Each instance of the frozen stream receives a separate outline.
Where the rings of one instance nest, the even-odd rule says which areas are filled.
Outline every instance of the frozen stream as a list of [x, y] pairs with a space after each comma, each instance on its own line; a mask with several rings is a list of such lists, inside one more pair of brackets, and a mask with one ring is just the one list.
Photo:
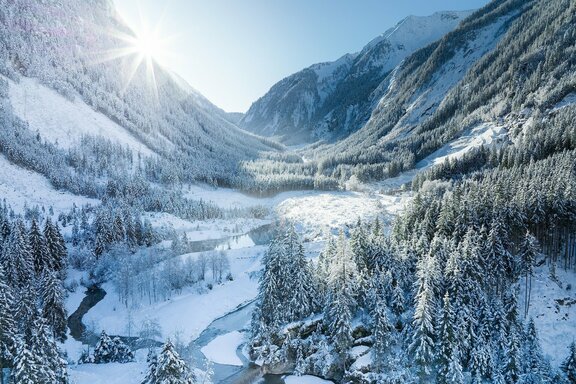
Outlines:
[[[217, 337], [235, 331], [248, 331], [252, 313], [255, 303], [251, 301], [228, 314], [215, 320], [200, 335], [200, 336], [189, 345], [189, 350], [190, 356], [196, 366], [201, 367], [205, 366], [206, 358], [200, 350]], [[243, 366], [237, 366], [213, 363], [212, 367], [214, 372], [213, 381], [219, 384], [250, 384], [254, 383], [265, 384], [280, 384], [285, 382], [280, 375], [266, 375], [262, 376], [260, 368], [249, 361], [242, 352], [243, 344], [236, 351], [237, 355], [243, 363]]]
[[[217, 337], [235, 331], [246, 331], [250, 323], [254, 302], [250, 301], [242, 305], [235, 310], [213, 321], [188, 347], [188, 356], [196, 367], [202, 368], [205, 366], [206, 358], [200, 349], [207, 345]], [[214, 372], [213, 383], [259, 383], [274, 384], [283, 383], [281, 377], [267, 375], [263, 379], [259, 367], [253, 365], [241, 352], [242, 346], [235, 352], [244, 366], [237, 366], [213, 363], [212, 368]], [[190, 242], [192, 250], [198, 252], [213, 250], [219, 250], [247, 248], [257, 245], [264, 245], [270, 242], [273, 230], [272, 225], [268, 224], [241, 235], [224, 238]], [[100, 287], [94, 287], [86, 291], [86, 296], [77, 310], [73, 313], [68, 322], [73, 337], [77, 340], [94, 344], [97, 340], [97, 335], [87, 338], [82, 320], [83, 316], [105, 296], [106, 292]], [[125, 340], [129, 342], [135, 340]]]

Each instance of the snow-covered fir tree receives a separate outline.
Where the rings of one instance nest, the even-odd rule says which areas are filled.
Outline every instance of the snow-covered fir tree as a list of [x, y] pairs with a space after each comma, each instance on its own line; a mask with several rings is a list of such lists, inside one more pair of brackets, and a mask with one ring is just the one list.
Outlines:
[[19, 290], [28, 289], [32, 284], [34, 276], [34, 261], [30, 251], [27, 233], [24, 222], [19, 219], [11, 228], [9, 237], [3, 249], [2, 256], [8, 284], [14, 288]]
[[524, 316], [526, 317], [528, 313], [530, 304], [532, 287], [532, 277], [534, 273], [534, 265], [539, 252], [539, 245], [535, 237], [531, 233], [527, 232], [521, 244], [520, 252], [519, 259], [520, 257], [519, 263], [522, 275], [524, 275], [525, 281]]
[[103, 330], [95, 347], [93, 359], [94, 363], [99, 364], [104, 364], [113, 362], [124, 363], [130, 362], [134, 360], [134, 354], [126, 344], [118, 337], [114, 337], [113, 339]]
[[11, 376], [14, 384], [35, 384], [42, 383], [44, 378], [42, 370], [42, 363], [30, 350], [23, 340], [19, 340], [16, 347], [16, 352], [14, 360], [14, 364]]
[[112, 340], [107, 334], [104, 330], [103, 330], [97, 343], [94, 350], [94, 363], [100, 364], [103, 363], [108, 363], [113, 361], [114, 353], [114, 345]]
[[171, 341], [167, 341], [164, 345], [157, 359], [150, 359], [149, 364], [149, 369], [142, 384], [196, 384], [197, 381], [195, 376], [176, 351]]
[[42, 382], [48, 382], [58, 384], [68, 384], [68, 377], [66, 369], [66, 361], [61, 357], [60, 352], [49, 326], [44, 319], [37, 317], [35, 320], [33, 329], [29, 338], [29, 345], [31, 351], [39, 363], [38, 371], [41, 378]]
[[58, 232], [56, 225], [52, 221], [51, 219], [47, 219], [44, 225], [43, 233], [47, 249], [48, 259], [48, 264], [51, 270], [59, 272], [62, 271], [66, 264], [66, 249], [62, 239]]
[[51, 264], [49, 256], [48, 250], [44, 236], [36, 220], [33, 220], [29, 231], [29, 240], [30, 248], [34, 262], [34, 265], [36, 276], [41, 276], [44, 271], [51, 269]]
[[572, 384], [576, 383], [576, 343], [572, 342], [569, 348], [569, 354], [567, 358], [563, 361], [561, 365], [561, 369], [565, 375], [569, 383]]
[[412, 339], [411, 348], [415, 357], [415, 361], [419, 367], [421, 376], [423, 379], [430, 374], [432, 365], [436, 357], [434, 345], [436, 339], [434, 326], [433, 322], [437, 308], [436, 298], [434, 296], [434, 289], [431, 281], [431, 277], [435, 268], [435, 262], [432, 256], [429, 255], [419, 263], [417, 288], [415, 298], [416, 302], [413, 320], [413, 327], [415, 331]]
[[379, 298], [372, 314], [372, 325], [374, 338], [373, 353], [375, 361], [375, 365], [380, 372], [386, 372], [383, 368], [385, 366], [386, 356], [392, 344], [393, 334], [392, 336], [393, 329], [388, 316], [388, 309], [383, 299]]
[[7, 285], [6, 281], [7, 281], [3, 266], [0, 262], [0, 379], [3, 379], [3, 368], [7, 367], [12, 365], [15, 354], [18, 339], [17, 335], [18, 331], [15, 320], [13, 316], [14, 308], [14, 300], [11, 287]]
[[42, 304], [42, 315], [51, 328], [55, 339], [61, 342], [64, 342], [66, 338], [67, 326], [67, 315], [64, 303], [61, 281], [56, 273], [49, 270], [44, 273], [41, 283], [41, 290], [40, 297]]

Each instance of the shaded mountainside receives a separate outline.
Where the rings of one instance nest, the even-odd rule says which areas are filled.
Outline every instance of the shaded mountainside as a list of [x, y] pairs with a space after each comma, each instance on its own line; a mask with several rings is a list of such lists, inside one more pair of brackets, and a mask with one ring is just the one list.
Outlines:
[[267, 136], [274, 136], [289, 144], [308, 142], [320, 139], [337, 139], [347, 135], [361, 127], [368, 119], [373, 108], [385, 91], [392, 71], [406, 56], [438, 39], [458, 25], [470, 12], [463, 12], [439, 12], [427, 17], [409, 16], [365, 46], [361, 52], [346, 55], [335, 61], [313, 65], [284, 79], [272, 87], [269, 92], [253, 104], [240, 123], [242, 127], [252, 132]]
[[467, 19], [461, 26], [438, 42], [414, 54], [399, 69], [394, 81], [363, 129], [335, 146], [322, 148], [317, 152], [325, 165], [344, 164], [354, 165], [360, 179], [395, 176], [388, 171], [408, 169], [443, 145], [457, 138], [468, 129], [484, 123], [504, 124], [509, 130], [515, 130], [547, 110], [575, 91], [575, 76], [574, 47], [576, 31], [574, 20], [574, 3], [569, 1], [509, 1], [493, 2]]
[[[91, 195], [99, 195], [96, 179], [103, 177], [124, 179], [135, 174], [162, 185], [199, 180], [229, 184], [231, 176], [238, 172], [238, 164], [243, 160], [256, 157], [259, 151], [272, 149], [278, 145], [268, 140], [259, 138], [237, 128], [225, 113], [180, 79], [154, 63], [147, 65], [144, 61], [139, 67], [134, 53], [130, 54], [130, 39], [134, 40], [134, 34], [119, 17], [110, 0], [85, 1], [65, 0], [42, 2], [0, 0], [0, 95], [3, 106], [1, 110], [0, 150], [10, 160], [45, 175], [59, 187], [70, 189], [72, 184], [88, 185], [73, 192]], [[78, 110], [94, 110], [93, 118], [72, 120], [68, 112]], [[67, 125], [65, 134], [56, 137], [50, 122], [55, 126]], [[125, 150], [126, 141], [138, 143], [123, 156], [113, 155]], [[89, 129], [87, 125], [97, 120], [98, 129]], [[65, 181], [82, 176], [84, 181]], [[40, 106], [55, 106], [41, 111]], [[127, 140], [117, 140], [121, 135]], [[38, 161], [39, 157], [49, 161]]]

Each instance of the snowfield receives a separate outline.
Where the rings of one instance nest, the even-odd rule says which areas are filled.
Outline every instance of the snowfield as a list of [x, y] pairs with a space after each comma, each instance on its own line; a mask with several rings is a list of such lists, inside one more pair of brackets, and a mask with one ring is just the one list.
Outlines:
[[[108, 292], [104, 299], [88, 312], [84, 319], [84, 323], [94, 328], [97, 333], [103, 330], [110, 334], [126, 334], [127, 321], [130, 316], [137, 329], [144, 319], [149, 318], [156, 319], [161, 325], [163, 338], [177, 338], [184, 343], [188, 343], [197, 338], [204, 329], [214, 320], [234, 310], [238, 307], [254, 298], [257, 294], [258, 280], [249, 276], [260, 269], [260, 259], [266, 249], [263, 245], [250, 248], [231, 250], [226, 253], [230, 260], [231, 272], [234, 280], [214, 285], [212, 289], [208, 289], [204, 283], [199, 287], [192, 287], [184, 289], [183, 293], [168, 300], [148, 305], [143, 304], [137, 308], [127, 308], [121, 304], [112, 284], [104, 284], [103, 288]], [[184, 258], [199, 257], [197, 253], [180, 256]]]
[[145, 362], [135, 362], [123, 364], [118, 363], [100, 364], [86, 364], [73, 366], [69, 367], [70, 383], [73, 384], [140, 384], [144, 378], [147, 366]]
[[552, 111], [556, 111], [563, 108], [567, 107], [576, 103], [576, 93], [571, 93], [566, 96], [552, 108]]
[[446, 160], [460, 159], [468, 152], [473, 149], [480, 148], [481, 146], [488, 147], [495, 145], [501, 144], [508, 140], [508, 132], [506, 127], [502, 125], [497, 125], [493, 123], [482, 123], [462, 134], [460, 137], [445, 145], [418, 163], [417, 168], [421, 170], [429, 166], [441, 164]]
[[[467, 153], [473, 149], [479, 148], [482, 146], [488, 147], [500, 145], [509, 140], [508, 129], [505, 125], [500, 125], [493, 122], [484, 122], [473, 127], [454, 140], [446, 144], [428, 156], [417, 163], [415, 168], [404, 172], [395, 177], [372, 183], [367, 185], [363, 185], [363, 188], [370, 189], [376, 191], [391, 192], [397, 192], [403, 188], [406, 184], [410, 184], [416, 175], [435, 165], [441, 164], [448, 159], [449, 160], [460, 159]], [[391, 205], [383, 203], [384, 207], [389, 211], [388, 207], [392, 208], [392, 213], [397, 214], [404, 205]]]
[[330, 381], [319, 378], [315, 376], [307, 375], [297, 376], [293, 375], [289, 375], [284, 378], [285, 383], [288, 384], [320, 384], [333, 383]]
[[[359, 218], [363, 220], [372, 220], [384, 213], [386, 221], [390, 221], [403, 208], [410, 198], [409, 194], [394, 196], [376, 193], [378, 183], [360, 186], [364, 192], [340, 191], [293, 191], [280, 193], [272, 197], [260, 198], [248, 196], [236, 190], [224, 188], [214, 188], [203, 185], [188, 186], [187, 197], [211, 201], [223, 208], [244, 208], [254, 206], [263, 206], [269, 208], [278, 218], [292, 221], [298, 224], [298, 230], [308, 240], [320, 239], [328, 231], [335, 231], [344, 226], [355, 224]], [[201, 240], [201, 235], [188, 232], [189, 239], [197, 237]], [[177, 229], [178, 225], [174, 221], [172, 225]], [[185, 224], [181, 227], [186, 228]]]
[[201, 349], [202, 353], [210, 360], [215, 363], [229, 365], [242, 366], [243, 364], [236, 352], [241, 345], [246, 341], [243, 333], [235, 331], [217, 337], [207, 345]]
[[135, 154], [139, 153], [145, 156], [151, 156], [155, 154], [125, 129], [102, 114], [97, 112], [81, 100], [79, 96], [75, 97], [74, 101], [69, 100], [55, 91], [39, 83], [36, 79], [21, 77], [20, 82], [17, 83], [5, 78], [9, 83], [9, 97], [16, 116], [29, 123], [29, 129], [40, 134], [43, 139], [65, 149], [72, 147], [78, 143], [82, 135], [102, 136], [132, 149]]
[[388, 196], [381, 196], [358, 192], [332, 192], [330, 193], [317, 193], [309, 195], [289, 198], [280, 203], [276, 209], [278, 216], [295, 222], [302, 226], [302, 232], [310, 239], [321, 238], [327, 230], [333, 232], [343, 227], [355, 224], [359, 219], [366, 220], [373, 220], [383, 212], [396, 213], [405, 202], [403, 198]]
[[[545, 266], [536, 269], [532, 282], [532, 290], [528, 318], [533, 317], [545, 357], [549, 358], [553, 367], [557, 368], [568, 355], [570, 343], [575, 342], [576, 316], [576, 274], [572, 271], [565, 271], [558, 266], [556, 271], [557, 281], [552, 280], [549, 275], [549, 268]], [[518, 298], [519, 311], [522, 315], [525, 307], [523, 289]], [[520, 278], [520, 287], [524, 289], [524, 281]]]
[[23, 212], [25, 206], [31, 208], [37, 205], [40, 207], [44, 206], [46, 209], [53, 208], [55, 214], [72, 209], [74, 204], [79, 207], [86, 204], [97, 205], [101, 202], [97, 200], [75, 195], [67, 192], [56, 190], [44, 176], [13, 164], [0, 154], [0, 198], [5, 200], [17, 212]]

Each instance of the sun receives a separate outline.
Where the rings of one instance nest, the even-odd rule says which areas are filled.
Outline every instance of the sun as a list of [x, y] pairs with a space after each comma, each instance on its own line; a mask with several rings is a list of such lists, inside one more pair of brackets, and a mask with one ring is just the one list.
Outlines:
[[140, 55], [143, 59], [156, 61], [160, 64], [166, 64], [167, 56], [167, 42], [158, 34], [156, 30], [141, 30], [135, 33], [137, 34], [131, 43], [136, 54]]
[[154, 59], [154, 57], [159, 55], [162, 49], [159, 40], [154, 36], [148, 33], [137, 36], [134, 46], [135, 50], [140, 54], [148, 59]]
[[152, 26], [141, 17], [141, 22], [139, 26], [135, 26], [130, 30], [114, 30], [108, 31], [108, 34], [115, 39], [118, 43], [115, 48], [102, 52], [98, 53], [94, 61], [97, 63], [118, 60], [122, 63], [122, 71], [124, 79], [123, 90], [126, 90], [131, 83], [134, 77], [140, 68], [144, 68], [147, 81], [154, 97], [158, 98], [157, 70], [161, 67], [164, 71], [169, 72], [170, 64], [175, 57], [170, 51], [169, 46], [176, 36], [167, 36], [163, 34], [161, 19], [156, 25]]

